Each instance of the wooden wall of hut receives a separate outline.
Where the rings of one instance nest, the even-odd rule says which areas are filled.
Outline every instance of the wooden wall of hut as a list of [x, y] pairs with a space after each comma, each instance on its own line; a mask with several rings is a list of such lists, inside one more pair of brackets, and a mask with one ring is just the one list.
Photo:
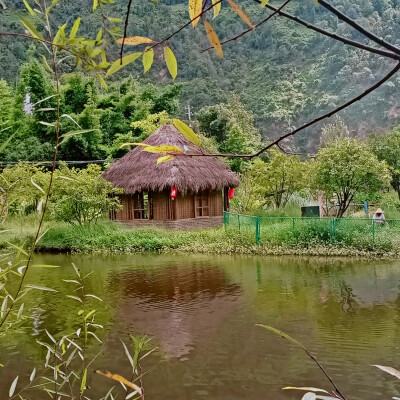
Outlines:
[[[224, 200], [222, 190], [208, 191], [197, 193], [178, 193], [176, 200], [171, 200], [169, 190], [160, 192], [150, 192], [148, 198], [148, 218], [156, 221], [188, 219], [188, 218], [211, 217], [222, 216], [224, 208]], [[114, 220], [123, 221], [131, 221], [136, 219], [134, 210], [135, 204], [134, 196], [123, 194], [120, 198], [122, 209], [110, 213], [110, 218]]]

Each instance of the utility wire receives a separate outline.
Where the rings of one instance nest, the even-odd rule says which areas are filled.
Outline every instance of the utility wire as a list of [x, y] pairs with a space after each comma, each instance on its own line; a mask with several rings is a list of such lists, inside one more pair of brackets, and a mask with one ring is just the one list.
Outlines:
[[[74, 161], [70, 160], [65, 161], [61, 160], [56, 161], [56, 164], [78, 165], [81, 164], [98, 164], [117, 161], [120, 158], [118, 158], [114, 159], [94, 160], [78, 160]], [[1, 162], [0, 160], [0, 166], [15, 165], [19, 164], [20, 163], [26, 164], [41, 165], [49, 165], [53, 164], [53, 161], [24, 161], [20, 160], [22, 161], [7, 161]]]

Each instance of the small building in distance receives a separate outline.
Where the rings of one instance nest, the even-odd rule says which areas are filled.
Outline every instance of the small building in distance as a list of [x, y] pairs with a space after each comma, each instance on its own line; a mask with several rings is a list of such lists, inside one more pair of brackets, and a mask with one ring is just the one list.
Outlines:
[[187, 156], [181, 155], [175, 156], [173, 160], [157, 164], [160, 154], [151, 153], [143, 150], [142, 146], [137, 146], [105, 171], [104, 178], [112, 183], [116, 187], [121, 188], [125, 191], [120, 197], [123, 208], [110, 213], [110, 219], [140, 226], [157, 226], [175, 229], [192, 229], [217, 226], [223, 223], [223, 211], [229, 211], [229, 190], [237, 186], [239, 182], [239, 177], [222, 162], [215, 157], [201, 155], [206, 153], [187, 139], [171, 124], [165, 124], [143, 142], [151, 146], [168, 145], [177, 146], [184, 152], [190, 154], [199, 154], [200, 156]]

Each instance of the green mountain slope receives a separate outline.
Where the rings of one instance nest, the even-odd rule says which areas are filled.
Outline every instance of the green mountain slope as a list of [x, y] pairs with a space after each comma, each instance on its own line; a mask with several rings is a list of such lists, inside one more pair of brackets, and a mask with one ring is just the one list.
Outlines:
[[[282, 17], [274, 17], [271, 21], [245, 36], [224, 46], [224, 58], [220, 59], [213, 50], [203, 51], [209, 44], [202, 23], [194, 31], [190, 26], [170, 40], [169, 45], [176, 55], [179, 63], [177, 81], [183, 85], [180, 114], [185, 119], [185, 108], [190, 105], [194, 113], [204, 106], [226, 101], [230, 92], [238, 93], [248, 108], [254, 112], [257, 124], [264, 138], [273, 138], [339, 105], [364, 90], [378, 80], [394, 65], [392, 61], [357, 50], [315, 33]], [[353, 134], [362, 136], [374, 131], [386, 130], [400, 122], [400, 74], [379, 90], [341, 114]], [[161, 0], [158, 5], [147, 1], [133, 3], [128, 34], [148, 36], [156, 40], [163, 39], [182, 25], [188, 16], [186, 2]], [[331, 0], [333, 4], [360, 23], [388, 41], [400, 45], [400, 0]], [[351, 28], [340, 22], [312, 0], [293, 0], [285, 10], [321, 27], [331, 30], [343, 36], [369, 43]], [[95, 30], [101, 22], [101, 15], [92, 13], [92, 1], [61, 0], [56, 9], [57, 23], [68, 21], [70, 27], [77, 16], [82, 16], [82, 32], [95, 34]], [[27, 57], [28, 44], [12, 38], [0, 38], [0, 76], [11, 82], [15, 81], [18, 64]], [[155, 56], [155, 63], [150, 73], [143, 75], [140, 61], [120, 71], [112, 79], [117, 80], [130, 74], [143, 80], [164, 84], [172, 82], [164, 63], [162, 49], [157, 49]], [[229, 7], [225, 6], [216, 21], [210, 21], [221, 40], [232, 37], [246, 29], [245, 25]], [[312, 128], [298, 136], [293, 143], [302, 150], [313, 151], [318, 147], [321, 125]], [[16, 18], [11, 11], [3, 11], [0, 15], [0, 30], [22, 30]], [[254, 23], [261, 21], [269, 12], [250, 2], [240, 2]], [[127, 0], [120, 0], [110, 7], [108, 14], [117, 17], [124, 16]], [[109, 51], [111, 60], [118, 57], [118, 45], [111, 45]], [[23, 9], [22, 1], [7, 1], [11, 6]], [[282, 2], [271, 0], [272, 5], [279, 6]], [[131, 46], [126, 52], [136, 51]]]

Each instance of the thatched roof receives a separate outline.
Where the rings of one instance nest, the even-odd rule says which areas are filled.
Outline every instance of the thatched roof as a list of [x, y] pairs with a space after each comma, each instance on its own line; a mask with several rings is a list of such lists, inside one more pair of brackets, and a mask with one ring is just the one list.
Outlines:
[[[237, 186], [239, 182], [239, 177], [223, 163], [215, 157], [177, 156], [172, 160], [157, 165], [157, 159], [160, 155], [144, 151], [138, 146], [113, 164], [104, 174], [104, 178], [113, 183], [115, 187], [123, 188], [125, 193], [132, 194], [136, 192], [151, 191], [160, 191], [176, 186], [180, 192], [197, 192], [203, 190], [214, 190]], [[200, 149], [186, 138], [171, 124], [165, 124], [143, 142], [152, 146], [164, 145], [175, 145], [190, 154], [201, 154]]]

